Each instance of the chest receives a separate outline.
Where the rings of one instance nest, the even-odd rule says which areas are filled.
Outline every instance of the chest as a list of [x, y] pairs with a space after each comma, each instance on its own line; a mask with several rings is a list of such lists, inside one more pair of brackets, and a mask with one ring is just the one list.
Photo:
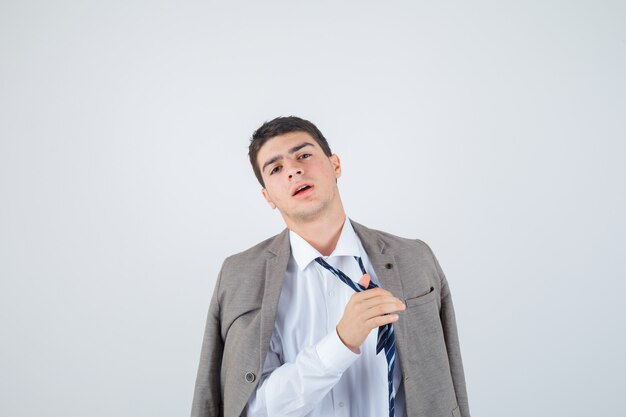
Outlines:
[[[294, 262], [290, 261], [287, 267], [278, 305], [274, 331], [281, 341], [284, 360], [288, 361], [294, 358], [303, 348], [313, 345], [322, 338], [335, 329], [342, 317], [346, 306], [355, 291], [326, 269], [313, 264], [303, 270], [299, 270]], [[346, 257], [340, 260], [334, 260], [333, 265], [338, 268], [352, 279], [358, 281], [362, 274], [357, 262], [352, 258]]]

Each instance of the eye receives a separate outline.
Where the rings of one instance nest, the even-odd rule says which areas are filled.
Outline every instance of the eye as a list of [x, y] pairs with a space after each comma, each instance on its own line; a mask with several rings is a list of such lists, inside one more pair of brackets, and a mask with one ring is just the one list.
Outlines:
[[297, 158], [300, 159], [307, 159], [311, 157], [313, 155], [309, 153], [305, 153], [301, 155]]
[[271, 175], [278, 172], [281, 168], [281, 166], [277, 165], [279, 166], [276, 166], [271, 170], [269, 174]]

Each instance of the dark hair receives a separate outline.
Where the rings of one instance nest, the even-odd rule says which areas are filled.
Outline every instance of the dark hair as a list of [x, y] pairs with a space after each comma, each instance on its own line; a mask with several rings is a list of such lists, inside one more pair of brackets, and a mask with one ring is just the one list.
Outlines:
[[271, 139], [277, 136], [293, 132], [304, 132], [309, 134], [318, 144], [322, 149], [327, 157], [333, 155], [325, 138], [318, 128], [311, 122], [295, 116], [288, 117], [278, 117], [270, 121], [266, 122], [253, 133], [249, 147], [249, 158], [255, 175], [262, 186], [265, 187], [257, 160], [257, 156], [262, 146]]

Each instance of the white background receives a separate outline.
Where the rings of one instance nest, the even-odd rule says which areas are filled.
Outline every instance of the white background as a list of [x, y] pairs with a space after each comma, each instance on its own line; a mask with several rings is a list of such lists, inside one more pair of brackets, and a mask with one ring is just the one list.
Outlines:
[[0, 416], [136, 417], [185, 416], [189, 413], [208, 302], [223, 259], [283, 230], [282, 218], [265, 204], [247, 159], [248, 138], [262, 122], [280, 115], [298, 115], [316, 123], [344, 163], [340, 187], [349, 217], [370, 227], [425, 241], [434, 249], [450, 281], [456, 307], [471, 409], [474, 417], [603, 416], [624, 414], [626, 250], [626, 3], [619, 1], [330, 2], [98, 1], [0, 1]]

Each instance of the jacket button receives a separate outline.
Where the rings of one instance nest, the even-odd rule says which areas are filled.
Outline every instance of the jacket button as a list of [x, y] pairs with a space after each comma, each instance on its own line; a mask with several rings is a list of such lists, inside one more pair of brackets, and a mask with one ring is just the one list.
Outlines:
[[254, 382], [256, 378], [255, 374], [251, 372], [247, 372], [245, 375], [245, 380], [250, 383]]
[[385, 263], [385, 268], [388, 269], [392, 269], [393, 265], [391, 263], [387, 263], [386, 265]]

